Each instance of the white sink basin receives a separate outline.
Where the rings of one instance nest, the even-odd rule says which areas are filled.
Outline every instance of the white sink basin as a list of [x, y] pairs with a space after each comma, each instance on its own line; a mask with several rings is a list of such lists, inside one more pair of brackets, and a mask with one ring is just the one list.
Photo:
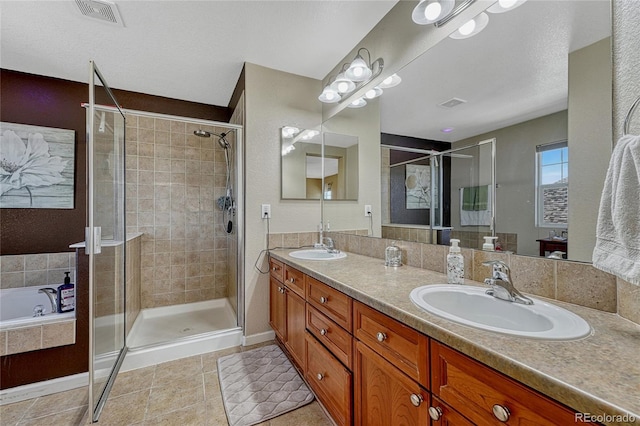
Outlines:
[[305, 250], [300, 250], [289, 253], [290, 256], [298, 259], [309, 260], [332, 260], [337, 259], [344, 258], [348, 255], [344, 252], [334, 253], [330, 253], [324, 249], [309, 249]]
[[532, 298], [534, 305], [527, 305], [501, 300], [489, 295], [485, 294], [486, 288], [460, 285], [436, 284], [415, 288], [410, 295], [411, 301], [419, 307], [428, 312], [452, 321], [469, 326], [500, 333], [544, 340], [570, 340], [582, 338], [590, 334], [591, 329], [587, 322], [577, 315], [560, 307]]

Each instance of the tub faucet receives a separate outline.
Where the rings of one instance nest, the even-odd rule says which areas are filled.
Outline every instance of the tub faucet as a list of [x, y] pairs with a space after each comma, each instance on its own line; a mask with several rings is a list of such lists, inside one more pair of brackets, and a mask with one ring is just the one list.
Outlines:
[[51, 305], [51, 313], [53, 313], [57, 312], [57, 306], [56, 302], [57, 294], [57, 290], [53, 288], [48, 287], [44, 288], [40, 288], [37, 293], [44, 293], [49, 298]]
[[492, 288], [486, 291], [486, 293], [500, 299], [512, 302], [528, 305], [532, 305], [534, 302], [529, 298], [521, 294], [513, 285], [510, 274], [510, 269], [504, 262], [497, 260], [483, 262], [483, 266], [490, 266], [492, 269], [492, 277], [484, 280], [484, 283], [492, 287]]

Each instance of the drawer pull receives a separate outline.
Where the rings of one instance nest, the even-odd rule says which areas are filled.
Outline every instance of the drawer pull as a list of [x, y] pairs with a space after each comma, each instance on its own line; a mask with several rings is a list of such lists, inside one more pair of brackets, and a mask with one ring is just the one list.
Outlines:
[[411, 394], [410, 398], [412, 405], [416, 406], [414, 407], [419, 407], [423, 401], [423, 397], [421, 395], [417, 394]]
[[272, 271], [278, 271], [280, 268], [276, 266], [273, 266], [272, 269]]
[[429, 407], [428, 411], [429, 415], [432, 420], [436, 421], [440, 420], [440, 419], [443, 414], [442, 409], [439, 407], [435, 407], [431, 406], [433, 407]]
[[322, 381], [324, 377], [324, 375], [320, 373], [318, 373], [317, 376], [317, 380]]
[[293, 277], [291, 277], [289, 281], [292, 283], [296, 282], [295, 281], [295, 278]]
[[494, 404], [492, 409], [494, 415], [498, 420], [502, 422], [506, 422], [508, 421], [510, 416], [510, 412], [507, 407], [498, 404]]
[[386, 334], [382, 332], [378, 332], [376, 336], [378, 341], [380, 342], [384, 342], [387, 338], [387, 336]]
[[278, 291], [283, 294], [285, 293], [285, 291], [284, 287], [278, 287]]
[[326, 304], [328, 300], [328, 298], [323, 296], [321, 296], [319, 300], [321, 304]]
[[320, 330], [320, 334], [323, 336], [325, 336], [328, 332], [328, 330], [323, 328], [323, 329]]

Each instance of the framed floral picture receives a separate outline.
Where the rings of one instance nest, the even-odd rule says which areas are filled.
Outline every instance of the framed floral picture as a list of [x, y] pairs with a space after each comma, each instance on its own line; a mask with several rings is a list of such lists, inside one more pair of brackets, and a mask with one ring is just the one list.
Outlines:
[[406, 189], [406, 209], [428, 209], [431, 205], [431, 185], [430, 166], [409, 164], [406, 167], [405, 185]]
[[75, 132], [70, 130], [3, 122], [0, 122], [0, 208], [25, 208], [74, 209]]

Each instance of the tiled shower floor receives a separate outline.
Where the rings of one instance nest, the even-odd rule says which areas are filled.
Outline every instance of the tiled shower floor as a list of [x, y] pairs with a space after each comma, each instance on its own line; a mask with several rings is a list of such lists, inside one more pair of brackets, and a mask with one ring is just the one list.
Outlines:
[[[238, 347], [177, 360], [119, 374], [98, 423], [99, 426], [153, 425], [202, 426], [227, 425], [217, 375], [216, 362], [219, 357], [232, 353], [249, 350], [261, 345]], [[1, 426], [28, 425], [49, 425], [74, 426], [87, 424], [87, 388], [81, 388], [11, 404], [0, 407], [0, 422]], [[334, 424], [326, 416], [316, 401], [306, 406], [261, 424], [269, 426], [321, 426]]]

